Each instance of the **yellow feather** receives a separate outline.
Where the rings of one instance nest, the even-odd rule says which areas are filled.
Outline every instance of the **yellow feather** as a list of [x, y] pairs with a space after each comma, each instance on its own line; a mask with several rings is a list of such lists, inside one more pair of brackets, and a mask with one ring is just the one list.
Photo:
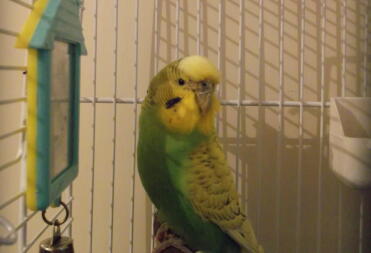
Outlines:
[[219, 73], [215, 66], [206, 58], [201, 56], [195, 55], [194, 56], [190, 56], [183, 58], [180, 62], [178, 67], [185, 75], [189, 76], [191, 80], [195, 81], [204, 80], [208, 80], [213, 82], [214, 83], [219, 83], [220, 79]]
[[185, 134], [193, 131], [198, 122], [200, 118], [200, 113], [197, 105], [195, 102], [194, 94], [190, 91], [173, 88], [173, 91], [169, 91], [170, 89], [164, 86], [159, 88], [158, 95], [161, 104], [165, 104], [167, 100], [176, 97], [182, 98], [182, 101], [169, 109], [163, 106], [161, 106], [158, 112], [160, 118], [163, 123], [170, 131], [177, 132]]
[[203, 117], [201, 117], [198, 123], [197, 127], [200, 131], [201, 132], [207, 135], [211, 135], [214, 130], [214, 121], [216, 113], [219, 111], [220, 105], [219, 101], [218, 101], [214, 95], [211, 98], [211, 104], [209, 109]]
[[190, 163], [186, 169], [188, 172], [188, 178], [186, 188], [197, 213], [204, 219], [213, 222], [226, 232], [245, 250], [255, 253], [262, 253], [263, 249], [259, 246], [250, 223], [240, 211], [237, 192], [234, 187], [233, 178], [230, 170], [227, 165], [226, 160], [216, 136], [211, 136], [209, 140], [199, 145], [190, 156]]
[[[152, 99], [154, 104], [159, 108], [158, 113], [162, 123], [171, 131], [186, 134], [196, 129], [208, 136], [214, 131], [214, 121], [216, 112], [219, 110], [219, 102], [212, 94], [210, 106], [206, 114], [201, 115], [200, 110], [193, 91], [187, 87], [178, 85], [178, 79], [182, 79], [195, 82], [204, 81], [208, 81], [214, 84], [219, 83], [219, 73], [215, 66], [206, 58], [201, 56], [189, 56], [169, 64], [154, 77], [151, 82], [146, 100], [145, 106], [150, 106], [148, 100]], [[180, 102], [169, 109], [164, 106], [168, 100], [176, 97], [182, 98]]]

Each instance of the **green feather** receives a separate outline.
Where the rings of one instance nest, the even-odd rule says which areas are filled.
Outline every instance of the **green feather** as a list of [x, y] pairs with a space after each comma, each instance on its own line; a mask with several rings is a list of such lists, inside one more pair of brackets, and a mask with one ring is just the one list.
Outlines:
[[164, 218], [169, 226], [178, 234], [193, 248], [210, 253], [234, 253], [241, 252], [240, 247], [224, 232], [216, 225], [200, 217], [195, 211], [187, 197], [182, 190], [184, 175], [184, 168], [189, 162], [187, 156], [201, 142], [209, 138], [196, 130], [188, 134], [175, 134], [167, 131], [159, 121], [156, 116], [155, 108], [151, 107], [143, 109], [140, 118], [140, 128], [138, 146], [138, 164], [139, 172], [143, 185], [151, 200]]

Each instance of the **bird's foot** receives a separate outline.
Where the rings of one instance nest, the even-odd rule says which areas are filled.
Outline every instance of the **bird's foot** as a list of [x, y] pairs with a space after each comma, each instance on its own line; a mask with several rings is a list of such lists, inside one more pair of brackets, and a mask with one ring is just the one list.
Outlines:
[[167, 224], [166, 223], [162, 223], [158, 228], [156, 232], [155, 239], [157, 242], [161, 242], [167, 239], [169, 233], [167, 232], [169, 232], [169, 228]]
[[153, 253], [191, 253], [195, 252], [194, 250], [190, 249], [180, 237], [168, 226], [166, 222], [160, 222], [156, 214], [155, 216], [154, 229], [154, 248], [152, 252]]
[[182, 240], [178, 238], [174, 238], [174, 237], [161, 242], [153, 251], [153, 253], [177, 253], [194, 253], [184, 245]]

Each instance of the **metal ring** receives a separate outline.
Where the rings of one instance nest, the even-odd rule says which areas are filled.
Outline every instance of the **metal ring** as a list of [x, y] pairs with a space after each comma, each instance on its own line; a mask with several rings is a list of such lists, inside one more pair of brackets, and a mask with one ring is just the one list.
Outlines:
[[17, 234], [14, 227], [8, 220], [3, 217], [0, 217], [0, 225], [2, 225], [8, 233], [7, 233], [6, 237], [1, 237], [0, 235], [0, 245], [10, 245], [14, 244], [17, 240]]
[[52, 225], [59, 226], [65, 223], [67, 220], [69, 216], [69, 211], [67, 206], [64, 202], [60, 201], [60, 203], [63, 207], [65, 211], [65, 216], [61, 223], [58, 219], [56, 219], [53, 221], [48, 220], [46, 217], [46, 209], [42, 211], [42, 217], [44, 221], [45, 222], [49, 225]]

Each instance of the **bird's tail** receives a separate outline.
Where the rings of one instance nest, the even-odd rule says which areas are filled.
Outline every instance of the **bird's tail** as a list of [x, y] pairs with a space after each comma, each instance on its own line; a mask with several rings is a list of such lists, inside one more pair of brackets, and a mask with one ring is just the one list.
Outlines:
[[[261, 246], [256, 238], [254, 230], [249, 220], [247, 218], [242, 226], [242, 231], [241, 231], [244, 235], [245, 239], [246, 238], [249, 245], [251, 249], [250, 248], [250, 252], [248, 251], [245, 252], [254, 253], [264, 253], [264, 250], [262, 246]], [[244, 251], [243, 253], [245, 253]]]
[[264, 251], [263, 247], [259, 244], [257, 240], [252, 226], [249, 220], [247, 219], [246, 219], [243, 224], [239, 232], [242, 236], [244, 239], [242, 243], [240, 243], [242, 249], [241, 253], [264, 253]]

